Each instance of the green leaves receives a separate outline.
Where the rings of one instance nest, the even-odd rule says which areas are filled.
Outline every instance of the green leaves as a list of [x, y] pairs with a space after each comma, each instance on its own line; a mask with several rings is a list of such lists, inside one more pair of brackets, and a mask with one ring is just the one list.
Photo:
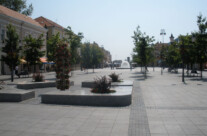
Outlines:
[[47, 55], [48, 61], [54, 61], [55, 59], [55, 51], [57, 47], [57, 46], [61, 40], [60, 41], [60, 36], [58, 32], [55, 36], [54, 34], [49, 40], [48, 38], [47, 45]]
[[98, 66], [103, 60], [104, 59], [104, 55], [102, 50], [96, 42], [95, 44], [95, 42], [91, 44], [91, 43], [88, 42], [84, 44], [81, 47], [81, 60], [82, 66], [87, 68], [92, 67]]
[[40, 35], [37, 39], [32, 37], [33, 36], [29, 35], [25, 38], [24, 53], [25, 59], [29, 65], [35, 65], [40, 63], [40, 58], [44, 56], [45, 51], [43, 50], [42, 49], [43, 45], [44, 47], [43, 43], [44, 39], [43, 41], [43, 35]]
[[2, 61], [4, 61], [9, 67], [11, 71], [13, 66], [13, 68], [18, 65], [19, 61], [19, 54], [21, 47], [20, 49], [18, 42], [19, 44], [19, 38], [17, 33], [15, 27], [10, 24], [7, 26], [7, 30], [6, 34], [7, 39], [5, 40], [6, 44], [2, 49], [2, 52], [6, 53], [4, 54], [6, 55], [2, 55]]
[[33, 11], [33, 7], [31, 3], [29, 6], [30, 7], [27, 7], [26, 2], [26, 0], [0, 0], [0, 5], [2, 5], [13, 10], [26, 15], [29, 16], [31, 15]]
[[69, 42], [70, 47], [71, 57], [72, 63], [75, 64], [77, 63], [78, 56], [77, 49], [80, 47], [82, 38], [84, 37], [82, 33], [78, 32], [80, 33], [76, 34], [72, 31], [71, 27], [68, 26], [66, 30], [65, 28], [65, 32], [67, 36], [67, 38], [65, 38], [65, 40], [68, 44]]
[[148, 63], [152, 61], [153, 59], [152, 60], [153, 55], [152, 51], [153, 51], [151, 47], [148, 46], [152, 45], [153, 40], [154, 42], [154, 37], [149, 37], [149, 36], [145, 34], [147, 33], [143, 33], [140, 31], [140, 27], [138, 26], [134, 32], [134, 36], [131, 37], [134, 39], [134, 43], [135, 47], [133, 50], [134, 52], [133, 56], [133, 60], [138, 63], [145, 66], [146, 67]]

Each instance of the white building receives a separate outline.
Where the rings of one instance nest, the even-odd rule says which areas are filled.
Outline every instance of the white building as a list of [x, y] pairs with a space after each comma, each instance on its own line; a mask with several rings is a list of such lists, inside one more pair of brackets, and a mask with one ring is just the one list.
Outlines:
[[[36, 38], [41, 34], [43, 34], [45, 36], [42, 38], [46, 39], [46, 37], [47, 30], [43, 27], [37, 22], [31, 18], [29, 17], [12, 10], [0, 5], [0, 49], [5, 45], [4, 39], [6, 38], [6, 34], [7, 28], [5, 27], [9, 24], [11, 24], [16, 27], [16, 30], [19, 36], [19, 44], [21, 47], [24, 43], [24, 39], [28, 34], [32, 35], [32, 37]], [[3, 74], [9, 74], [10, 72], [8, 67], [2, 60], [0, 63], [0, 75]], [[46, 40], [44, 42], [44, 46], [43, 50], [47, 51], [46, 50]], [[0, 52], [0, 60], [2, 55], [1, 49]]]

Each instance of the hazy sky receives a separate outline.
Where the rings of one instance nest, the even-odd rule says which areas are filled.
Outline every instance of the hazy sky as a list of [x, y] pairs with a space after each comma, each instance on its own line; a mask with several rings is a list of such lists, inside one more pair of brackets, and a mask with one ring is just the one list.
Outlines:
[[129, 56], [131, 56], [132, 50], [134, 46], [133, 44], [133, 40], [131, 37], [134, 31], [138, 25], [141, 27], [141, 31], [147, 33], [147, 35], [154, 36], [156, 41], [162, 41], [162, 37], [160, 35], [160, 30], [163, 29], [166, 31], [165, 42], [169, 42], [169, 37], [171, 33], [176, 37], [181, 34], [185, 34], [190, 33], [197, 30], [197, 17], [201, 12], [206, 18], [207, 14], [207, 0], [27, 0], [27, 4], [32, 3], [34, 8], [32, 18], [43, 16], [65, 27], [70, 26], [75, 33], [82, 32], [84, 36], [83, 42], [88, 41], [92, 42], [94, 41], [98, 43], [99, 45], [103, 45], [105, 49], [110, 51], [112, 55], [112, 59], [120, 59], [124, 60]]

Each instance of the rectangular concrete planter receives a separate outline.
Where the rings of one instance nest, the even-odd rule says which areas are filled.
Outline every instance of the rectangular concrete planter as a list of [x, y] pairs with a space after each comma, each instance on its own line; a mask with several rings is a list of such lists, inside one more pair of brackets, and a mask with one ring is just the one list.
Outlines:
[[19, 91], [13, 90], [11, 91], [7, 90], [5, 91], [1, 91], [0, 94], [0, 102], [19, 102], [32, 98], [36, 97], [35, 96], [35, 92], [33, 91]]
[[[30, 89], [41, 88], [56, 87], [56, 82], [54, 81], [48, 81], [44, 82], [26, 82], [18, 83], [17, 86], [18, 89], [26, 89], [24, 90]], [[70, 81], [70, 86], [73, 86], [74, 85], [74, 81]]]
[[114, 89], [118, 92], [114, 93], [106, 94], [95, 94], [90, 92], [90, 90], [78, 90], [73, 92], [67, 91], [55, 91], [44, 94], [41, 95], [42, 103], [49, 104], [53, 104], [72, 105], [91, 106], [105, 106], [110, 107], [123, 106], [127, 106], [131, 104], [131, 100], [132, 88], [130, 87], [124, 87], [124, 89]]

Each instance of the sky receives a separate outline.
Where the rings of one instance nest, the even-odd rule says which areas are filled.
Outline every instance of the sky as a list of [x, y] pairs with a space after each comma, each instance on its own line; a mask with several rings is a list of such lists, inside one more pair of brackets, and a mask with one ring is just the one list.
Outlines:
[[82, 42], [95, 42], [102, 46], [112, 54], [112, 60], [120, 59], [124, 60], [132, 54], [134, 46], [132, 37], [135, 30], [138, 25], [139, 25], [142, 32], [146, 32], [147, 35], [155, 37], [155, 42], [163, 42], [162, 38], [160, 34], [161, 29], [165, 29], [166, 34], [164, 37], [164, 42], [169, 42], [169, 38], [172, 33], [176, 37], [180, 35], [190, 34], [190, 33], [198, 30], [197, 23], [196, 23], [198, 14], [201, 14], [205, 17], [207, 17], [207, 0], [27, 0], [27, 4], [32, 3], [34, 9], [33, 13], [31, 17], [34, 19], [40, 16], [45, 17], [59, 24], [64, 27], [70, 26], [75, 33], [81, 32], [84, 34], [84, 38]]

